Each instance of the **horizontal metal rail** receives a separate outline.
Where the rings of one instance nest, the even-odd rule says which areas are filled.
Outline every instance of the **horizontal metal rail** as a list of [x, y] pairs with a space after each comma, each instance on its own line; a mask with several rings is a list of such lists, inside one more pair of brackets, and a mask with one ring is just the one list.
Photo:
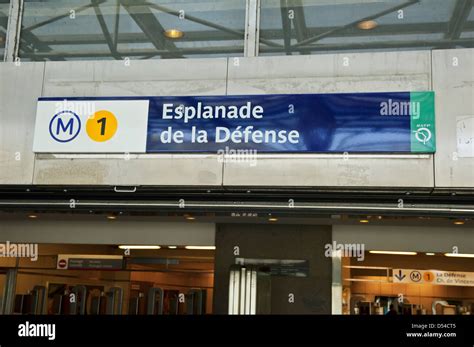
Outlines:
[[[119, 154], [75, 154], [71, 153], [53, 154], [37, 154], [37, 159], [102, 159], [155, 159], [166, 158], [189, 159], [196, 159], [217, 157], [232, 158], [236, 156], [232, 154], [218, 154], [216, 151], [211, 153], [166, 153], [144, 154], [129, 153]], [[432, 158], [433, 154], [384, 154], [386, 153], [376, 154], [348, 153], [347, 154], [339, 153], [309, 153], [305, 154], [299, 153], [257, 153], [255, 155], [249, 154], [246, 155], [256, 159], [312, 159], [373, 159], [428, 159]], [[239, 155], [244, 156], [244, 154]]]
[[170, 209], [183, 211], [200, 209], [207, 210], [223, 211], [256, 210], [266, 210], [282, 212], [301, 213], [322, 212], [326, 213], [347, 212], [361, 213], [372, 212], [382, 213], [384, 212], [404, 215], [405, 214], [426, 214], [455, 215], [470, 216], [474, 215], [474, 205], [419, 205], [411, 204], [401, 207], [395, 202], [392, 204], [350, 204], [295, 203], [277, 203], [263, 202], [217, 201], [215, 202], [203, 201], [93, 201], [76, 200], [72, 209], [70, 200], [40, 200], [36, 201], [32, 200], [0, 200], [0, 207], [7, 208], [47, 208], [66, 209], [70, 210], [75, 209], [102, 209], [111, 210], [115, 209], [150, 210]]

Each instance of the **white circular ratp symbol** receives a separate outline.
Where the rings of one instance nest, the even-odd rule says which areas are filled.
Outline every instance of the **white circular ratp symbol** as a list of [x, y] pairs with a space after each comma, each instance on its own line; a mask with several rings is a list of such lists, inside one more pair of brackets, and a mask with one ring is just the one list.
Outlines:
[[422, 127], [424, 128], [420, 128], [415, 131], [415, 136], [418, 141], [424, 144], [425, 144], [431, 139], [432, 135], [430, 130], [426, 128]]

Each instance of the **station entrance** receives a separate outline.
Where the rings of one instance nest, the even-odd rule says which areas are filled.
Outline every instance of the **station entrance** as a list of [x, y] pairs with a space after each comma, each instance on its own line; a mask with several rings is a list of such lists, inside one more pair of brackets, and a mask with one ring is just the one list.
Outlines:
[[[39, 244], [41, 252], [35, 260], [27, 258], [0, 258], [0, 288], [2, 295], [1, 312], [5, 314], [28, 315], [40, 314], [57, 315], [119, 315], [196, 315], [212, 313], [212, 304], [214, 280], [214, 249], [187, 249], [183, 246], [154, 246], [121, 248], [117, 245], [77, 245]], [[10, 300], [13, 304], [3, 305]]]

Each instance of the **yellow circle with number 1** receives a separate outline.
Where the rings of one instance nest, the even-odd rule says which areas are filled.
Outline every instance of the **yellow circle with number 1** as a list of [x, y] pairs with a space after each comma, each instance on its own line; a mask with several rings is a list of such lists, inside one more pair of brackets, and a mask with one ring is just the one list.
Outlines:
[[434, 274], [431, 272], [426, 272], [423, 274], [423, 278], [425, 282], [432, 282], [434, 279]]
[[113, 113], [105, 110], [102, 110], [95, 112], [93, 116], [89, 117], [86, 124], [86, 130], [89, 137], [94, 141], [99, 142], [103, 142], [108, 140], [112, 138], [115, 134], [117, 130], [118, 124], [117, 120]]

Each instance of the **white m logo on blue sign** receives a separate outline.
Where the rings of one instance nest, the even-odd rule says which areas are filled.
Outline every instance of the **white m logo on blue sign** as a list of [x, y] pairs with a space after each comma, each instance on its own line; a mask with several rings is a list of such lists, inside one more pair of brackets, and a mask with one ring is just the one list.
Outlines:
[[50, 122], [49, 127], [49, 131], [52, 138], [57, 141], [62, 143], [71, 141], [76, 138], [79, 133], [81, 129], [81, 122], [79, 116], [75, 113], [71, 111], [62, 111], [53, 116]]

